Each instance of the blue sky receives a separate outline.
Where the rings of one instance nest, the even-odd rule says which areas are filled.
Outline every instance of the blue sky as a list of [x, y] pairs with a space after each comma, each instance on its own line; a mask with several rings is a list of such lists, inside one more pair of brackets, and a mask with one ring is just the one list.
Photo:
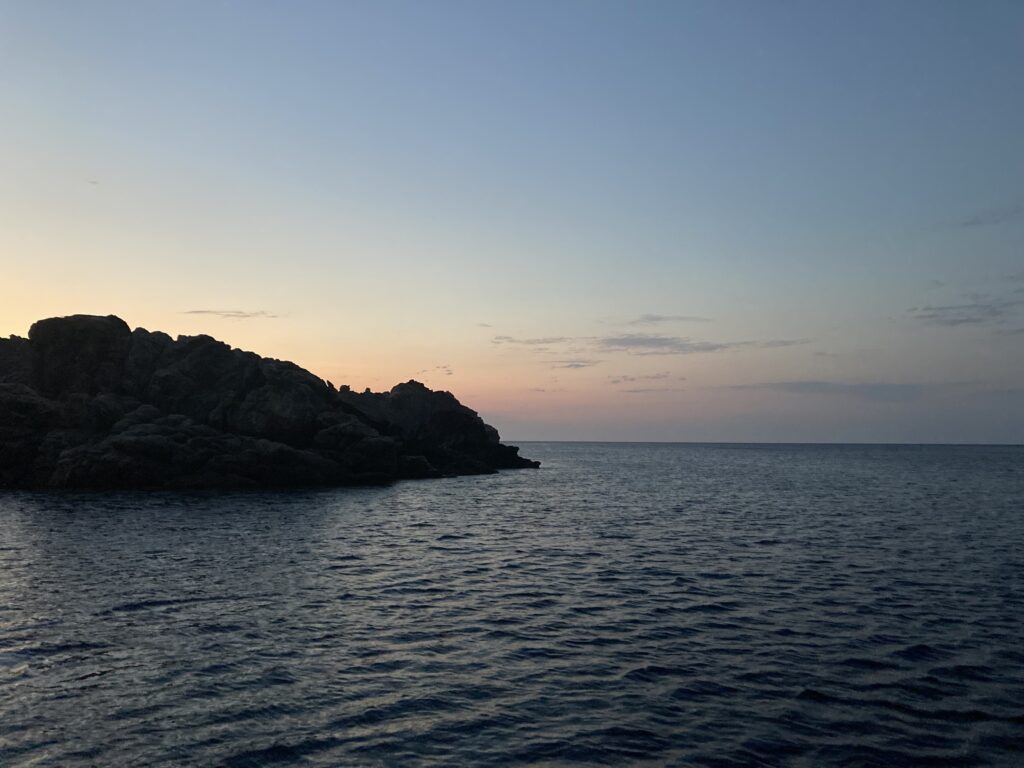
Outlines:
[[452, 391], [513, 438], [711, 440], [1021, 441], [1024, 437], [1024, 100], [1024, 7], [1020, 3], [622, 2], [487, 3], [7, 2], [0, 9], [0, 258], [8, 278], [0, 289], [0, 333], [24, 333], [34, 318], [80, 311], [121, 314], [132, 325], [214, 335], [264, 354], [293, 359], [338, 383], [385, 388], [412, 375]]

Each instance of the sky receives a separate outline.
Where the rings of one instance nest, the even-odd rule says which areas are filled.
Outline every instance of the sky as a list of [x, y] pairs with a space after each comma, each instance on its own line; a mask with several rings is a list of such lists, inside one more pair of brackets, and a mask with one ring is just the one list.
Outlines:
[[454, 393], [512, 440], [595, 440], [1024, 443], [1024, 2], [606, 1], [342, 2], [0, 0], [0, 336], [23, 335], [35, 319], [76, 313], [118, 314], [132, 326], [178, 334], [207, 333], [240, 348], [296, 362], [336, 384], [380, 390], [411, 378]]

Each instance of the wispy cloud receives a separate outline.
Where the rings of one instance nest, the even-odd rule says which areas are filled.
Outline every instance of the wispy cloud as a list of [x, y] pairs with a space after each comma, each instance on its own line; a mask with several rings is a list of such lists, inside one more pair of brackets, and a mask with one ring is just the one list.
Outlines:
[[[640, 381], [661, 380], [666, 380], [671, 378], [671, 373], [666, 371], [652, 374], [636, 375], [628, 375], [608, 376], [609, 383], [615, 385], [627, 383], [632, 383]], [[685, 377], [677, 377], [681, 380], [685, 380]]]
[[965, 325], [999, 324], [1006, 321], [1024, 301], [1019, 299], [1009, 299], [992, 297], [985, 295], [970, 296], [968, 301], [960, 304], [938, 305], [928, 305], [910, 308], [909, 313], [915, 318], [929, 324], [950, 327]]
[[735, 347], [750, 347], [762, 349], [768, 349], [785, 348], [803, 345], [811, 343], [812, 339], [779, 339], [777, 340], [765, 340], [755, 341], [735, 342], [729, 345]]
[[448, 376], [454, 375], [450, 365], [444, 364], [421, 370], [416, 372], [414, 375], [437, 374]]
[[689, 338], [651, 334], [632, 333], [615, 336], [602, 337], [598, 341], [598, 346], [611, 351], [625, 351], [637, 354], [688, 354], [719, 351], [728, 348], [728, 344], [724, 343], [703, 341], [696, 341]]
[[556, 337], [516, 338], [510, 336], [502, 335], [493, 337], [492, 343], [497, 344], [501, 344], [531, 346], [545, 346], [569, 342], [575, 340], [571, 337], [566, 337], [562, 336]]
[[489, 328], [493, 327], [490, 323], [482, 322], [478, 322], [480, 323], [476, 323], [477, 327], [485, 328]]
[[740, 348], [757, 348], [766, 349], [786, 347], [808, 343], [809, 339], [724, 342], [698, 341], [687, 337], [670, 336], [654, 334], [631, 333], [604, 337], [597, 340], [598, 347], [608, 351], [622, 351], [638, 355], [680, 355], [704, 353]]
[[181, 314], [217, 316], [223, 319], [243, 320], [248, 319], [258, 319], [263, 318], [268, 319], [281, 317], [280, 315], [264, 310], [249, 311], [235, 310], [198, 309], [185, 311]]
[[631, 332], [602, 336], [564, 336], [516, 337], [505, 335], [493, 336], [492, 344], [527, 349], [536, 353], [551, 352], [553, 347], [558, 349], [554, 354], [584, 358], [612, 353], [623, 353], [631, 355], [683, 355], [713, 352], [732, 349], [773, 349], [810, 343], [811, 339], [776, 339], [745, 341], [709, 341], [664, 334]]
[[956, 225], [961, 228], [976, 228], [996, 225], [1024, 218], [1024, 205], [1016, 205], [986, 209], [958, 221]]
[[650, 325], [662, 323], [677, 322], [712, 322], [711, 318], [699, 316], [681, 315], [672, 315], [652, 314], [644, 314], [634, 319], [627, 322], [628, 325]]
[[567, 359], [565, 360], [558, 360], [552, 361], [552, 368], [578, 369], [592, 367], [601, 363], [601, 360], [585, 359]]
[[650, 388], [632, 388], [620, 390], [622, 393], [631, 394], [653, 393], [676, 392], [685, 391], [685, 388], [681, 387], [655, 387]]

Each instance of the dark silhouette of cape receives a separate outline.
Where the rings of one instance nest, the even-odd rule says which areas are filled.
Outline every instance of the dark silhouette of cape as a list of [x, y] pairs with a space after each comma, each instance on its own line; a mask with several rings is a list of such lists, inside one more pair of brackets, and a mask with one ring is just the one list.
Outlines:
[[448, 392], [433, 391], [416, 381], [405, 382], [382, 394], [338, 389], [296, 365], [232, 348], [206, 335], [177, 337], [140, 328], [133, 331], [118, 317], [78, 315], [35, 322], [26, 338], [0, 339], [0, 487], [42, 489], [228, 489], [376, 484], [399, 479], [490, 473], [500, 469], [537, 467], [540, 463], [519, 457], [517, 447], [500, 444], [498, 432]]

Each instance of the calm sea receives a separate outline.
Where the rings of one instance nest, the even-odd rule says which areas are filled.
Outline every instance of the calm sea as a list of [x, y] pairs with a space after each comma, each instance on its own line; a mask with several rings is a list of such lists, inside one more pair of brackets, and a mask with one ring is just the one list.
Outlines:
[[0, 764], [7, 766], [663, 765], [698, 766], [1024, 766], [1024, 448], [583, 444], [531, 443], [522, 452], [545, 463], [541, 470], [329, 492], [244, 495], [0, 495]]

